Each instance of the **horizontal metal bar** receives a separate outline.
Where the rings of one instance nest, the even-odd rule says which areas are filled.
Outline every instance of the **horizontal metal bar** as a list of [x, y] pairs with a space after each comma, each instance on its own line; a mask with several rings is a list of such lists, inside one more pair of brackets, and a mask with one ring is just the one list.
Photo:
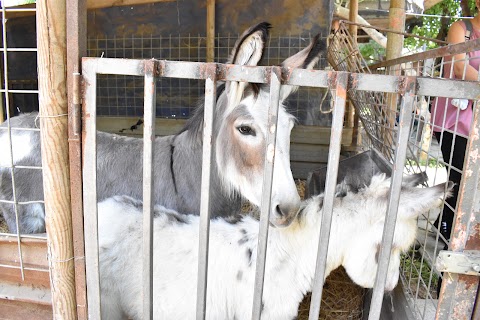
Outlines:
[[0, 127], [0, 130], [4, 130], [19, 131], [38, 131], [39, 133], [40, 129], [38, 128], [30, 128], [14, 127]]
[[449, 79], [438, 79], [423, 77], [417, 77], [417, 89], [416, 94], [420, 96], [438, 96], [450, 98], [480, 99], [480, 82], [476, 81], [457, 80]]
[[[439, 96], [453, 98], [480, 99], [480, 86], [477, 82], [417, 77], [416, 80], [417, 94], [424, 96]], [[351, 88], [360, 91], [370, 91], [392, 93], [399, 93], [405, 80], [405, 76], [400, 76], [354, 73], [350, 73]], [[271, 67], [246, 66], [218, 64], [217, 80], [246, 81], [256, 83], [268, 83], [269, 81]], [[110, 74], [144, 76], [144, 60], [138, 59], [92, 58], [82, 58], [97, 64], [96, 70], [98, 74]], [[205, 71], [210, 63], [157, 60], [162, 65], [160, 77], [194, 79], [206, 79], [207, 75]], [[329, 73], [336, 73], [332, 71], [316, 70], [293, 69], [283, 71], [283, 79], [282, 84], [287, 85], [319, 87], [328, 87]], [[7, 91], [15, 93], [14, 90]]]
[[10, 168], [19, 169], [29, 169], [38, 170], [42, 170], [42, 167], [32, 166], [18, 166], [20, 165], [6, 166], [0, 165], [0, 168], [5, 168], [12, 169]]
[[372, 74], [355, 73], [351, 73], [350, 78], [351, 85], [349, 89], [364, 91], [371, 91], [391, 93], [396, 93], [400, 91], [400, 80], [404, 78], [402, 77], [386, 75]]
[[437, 271], [442, 272], [480, 276], [480, 251], [469, 251], [457, 252], [441, 250], [439, 253], [437, 258], [435, 268], [436, 266]]
[[3, 10], [1, 11], [8, 12], [36, 12], [36, 8], [10, 8], [6, 7], [1, 9]]
[[15, 240], [19, 238], [22, 239], [32, 239], [47, 240], [46, 233], [40, 234], [20, 234], [20, 235], [8, 233], [0, 233], [1, 236], [15, 238]]
[[476, 40], [467, 41], [460, 43], [426, 51], [390, 60], [384, 61], [367, 67], [373, 70], [383, 67], [395, 66], [400, 64], [405, 63], [424, 60], [431, 59], [448, 55], [453, 55], [468, 52], [476, 51], [480, 49], [480, 39], [474, 39]]
[[6, 50], [2, 47], [1, 49], [0, 47], [0, 52], [5, 52], [3, 51], [12, 52], [36, 52], [39, 50], [36, 48], [6, 48]]
[[14, 204], [21, 205], [27, 205], [40, 203], [43, 204], [44, 202], [44, 200], [31, 201], [19, 202], [14, 201], [10, 200], [0, 200], [0, 203]]
[[26, 94], [38, 94], [39, 92], [39, 90], [35, 90], [19, 89], [0, 89], [0, 92], [3, 93], [5, 92], [19, 94], [19, 93]]
[[[48, 272], [49, 272], [49, 269], [47, 268], [43, 269], [41, 268], [25, 267], [24, 265], [23, 270], [33, 271]], [[17, 269], [21, 269], [21, 267], [19, 266], [8, 265], [4, 264], [0, 264], [0, 267], [4, 268]]]
[[145, 59], [129, 59], [107, 58], [90, 58], [86, 57], [82, 59], [82, 65], [87, 64], [92, 67], [92, 77], [96, 77], [96, 74], [128, 75], [135, 76], [144, 76], [144, 63]]

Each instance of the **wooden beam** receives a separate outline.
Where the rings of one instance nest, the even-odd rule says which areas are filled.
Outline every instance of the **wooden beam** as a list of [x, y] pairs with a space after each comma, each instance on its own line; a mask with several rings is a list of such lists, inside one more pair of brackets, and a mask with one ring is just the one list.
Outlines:
[[207, 16], [206, 20], [207, 20], [206, 32], [207, 44], [207, 54], [206, 61], [209, 62], [214, 62], [215, 58], [215, 0], [207, 0]]
[[[83, 0], [87, 2], [87, 9], [98, 9], [112, 7], [137, 5], [154, 3], [165, 2], [173, 2], [178, 0]], [[28, 16], [34, 16], [36, 11], [9, 11], [9, 9], [33, 9], [37, 6], [34, 4], [25, 5], [6, 8], [6, 18], [9, 19]], [[0, 11], [0, 18], [2, 13]]]
[[173, 2], [178, 0], [87, 0], [87, 9], [97, 9], [109, 7], [125, 6], [132, 5], [136, 5], [153, 3], [164, 2]]
[[86, 0], [66, 0], [67, 16], [67, 82], [68, 104], [68, 132], [70, 171], [70, 180], [72, 220], [72, 233], [73, 237], [75, 274], [77, 319], [84, 320], [88, 319], [86, 288], [86, 275], [84, 241], [83, 212], [82, 175], [81, 150], [81, 105], [78, 96], [80, 92], [74, 90], [79, 88], [79, 78], [74, 77], [74, 73], [81, 73], [81, 57], [87, 56], [87, 19]]
[[49, 265], [54, 319], [73, 319], [77, 318], [76, 307], [73, 241], [72, 236], [72, 225], [69, 168], [67, 119], [68, 108], [67, 104], [66, 75], [66, 1], [37, 1], [37, 17], [38, 71], [39, 102], [42, 151], [43, 180]]

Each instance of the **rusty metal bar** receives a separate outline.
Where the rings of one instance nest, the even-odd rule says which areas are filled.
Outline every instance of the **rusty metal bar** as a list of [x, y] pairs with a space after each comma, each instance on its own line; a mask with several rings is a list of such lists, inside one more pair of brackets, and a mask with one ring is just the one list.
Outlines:
[[[452, 232], [450, 243], [449, 250], [456, 252], [461, 252], [465, 250], [480, 250], [480, 203], [478, 200], [480, 196], [480, 158], [477, 156], [480, 149], [480, 138], [479, 134], [480, 124], [480, 112], [477, 101], [474, 107], [474, 118], [469, 137], [465, 155], [465, 164], [462, 177], [462, 181], [458, 194], [457, 211]], [[471, 319], [476, 302], [476, 297], [479, 285], [479, 280], [478, 276], [461, 275], [452, 273], [444, 273], [436, 315], [436, 319]]]
[[205, 104], [203, 134], [202, 165], [201, 200], [200, 207], [199, 242], [197, 293], [196, 319], [200, 320], [206, 318], [207, 287], [208, 279], [208, 264], [209, 242], [210, 220], [210, 184], [212, 173], [212, 164], [214, 161], [214, 156], [212, 142], [213, 122], [216, 103], [216, 72], [217, 68], [215, 64], [209, 64], [205, 70], [206, 81], [205, 82]]
[[474, 40], [468, 41], [461, 43], [450, 45], [435, 49], [430, 50], [423, 52], [405, 56], [370, 65], [368, 67], [369, 69], [374, 70], [383, 67], [388, 67], [398, 65], [409, 62], [429, 59], [462, 53], [480, 50], [480, 39], [476, 39]]
[[153, 196], [153, 178], [154, 174], [153, 169], [153, 162], [155, 134], [156, 100], [156, 88], [157, 60], [150, 60], [145, 62], [144, 91], [144, 121], [143, 150], [143, 248], [143, 267], [142, 271], [143, 291], [143, 319], [153, 319], [153, 214], [154, 210]]
[[378, 269], [372, 297], [369, 316], [369, 320], [379, 319], [380, 315], [387, 276], [391, 250], [394, 237], [401, 187], [403, 173], [407, 152], [407, 146], [409, 138], [410, 127], [412, 122], [412, 116], [413, 104], [415, 96], [415, 79], [411, 77], [407, 77], [404, 85], [405, 89], [403, 93], [400, 111], [400, 117], [398, 125], [398, 131], [394, 161], [392, 172], [392, 176], [389, 199], [380, 250], [378, 261]]
[[274, 166], [277, 130], [278, 122], [278, 114], [281, 84], [281, 69], [278, 67], [273, 67], [270, 79], [270, 97], [268, 111], [268, 129], [266, 139], [266, 156], [264, 164], [263, 184], [262, 189], [261, 210], [257, 250], [257, 257], [255, 273], [255, 280], [253, 300], [252, 319], [259, 320], [261, 316], [262, 308], [263, 290], [265, 270], [269, 223], [269, 218], [271, 210], [271, 201], [273, 174]]
[[319, 316], [326, 270], [327, 257], [333, 211], [333, 207], [340, 155], [341, 147], [341, 140], [347, 95], [348, 85], [348, 72], [337, 72], [334, 82], [335, 88], [335, 102], [331, 130], [330, 146], [329, 149], [324, 201], [323, 206], [318, 249], [316, 263], [316, 268], [313, 283], [313, 288], [309, 316], [309, 320], [316, 320]]

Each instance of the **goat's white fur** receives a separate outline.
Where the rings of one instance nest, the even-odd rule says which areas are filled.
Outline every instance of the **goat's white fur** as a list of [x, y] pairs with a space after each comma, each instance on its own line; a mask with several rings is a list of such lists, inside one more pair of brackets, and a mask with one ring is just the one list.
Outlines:
[[[117, 196], [99, 203], [99, 233], [101, 293], [103, 319], [142, 319], [142, 221], [141, 202], [128, 197]], [[296, 316], [299, 304], [305, 295], [312, 288], [322, 211], [323, 194], [306, 200], [304, 209], [287, 228], [270, 228], [268, 243], [263, 300], [262, 319], [291, 319]], [[154, 300], [154, 319], [193, 319], [195, 315], [199, 227], [199, 216], [180, 216], [173, 211], [157, 205], [154, 222], [154, 268], [153, 272]], [[220, 217], [211, 221], [207, 299], [207, 319], [247, 319], [251, 317], [259, 221], [247, 216], [233, 224]], [[377, 266], [375, 255], [381, 240], [390, 184], [390, 180], [381, 175], [373, 177], [369, 187], [362, 189], [357, 193], [347, 192], [346, 196], [335, 199], [333, 218], [327, 262], [326, 276], [342, 264], [353, 281], [364, 287], [373, 287]], [[404, 184], [400, 200], [397, 223], [386, 286], [386, 290], [392, 290], [397, 284], [399, 273], [400, 253], [406, 251], [414, 242], [416, 230], [416, 216], [439, 204], [444, 191], [445, 185], [428, 188], [413, 188]]]

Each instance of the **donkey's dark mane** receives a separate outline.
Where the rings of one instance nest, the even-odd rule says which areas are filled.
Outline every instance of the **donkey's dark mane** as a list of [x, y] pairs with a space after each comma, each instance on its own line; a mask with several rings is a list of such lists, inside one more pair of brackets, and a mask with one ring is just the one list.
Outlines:
[[[192, 116], [188, 119], [184, 127], [176, 134], [179, 135], [184, 132], [188, 131], [192, 138], [196, 138], [197, 137], [201, 138], [203, 131], [204, 109], [204, 96], [198, 100], [197, 107], [194, 112]], [[216, 96], [216, 103], [218, 100], [221, 95], [225, 90], [225, 85], [224, 83], [217, 87]]]
[[[177, 134], [178, 135], [184, 132], [188, 131], [189, 135], [192, 139], [198, 139], [202, 140], [203, 129], [204, 111], [204, 96], [197, 101], [197, 107], [194, 112], [192, 116], [188, 119], [184, 126]], [[249, 83], [247, 88], [245, 90], [251, 90], [256, 97], [260, 91], [262, 84], [254, 83]], [[217, 87], [216, 98], [217, 103], [219, 98], [225, 90], [225, 83], [223, 83]]]

